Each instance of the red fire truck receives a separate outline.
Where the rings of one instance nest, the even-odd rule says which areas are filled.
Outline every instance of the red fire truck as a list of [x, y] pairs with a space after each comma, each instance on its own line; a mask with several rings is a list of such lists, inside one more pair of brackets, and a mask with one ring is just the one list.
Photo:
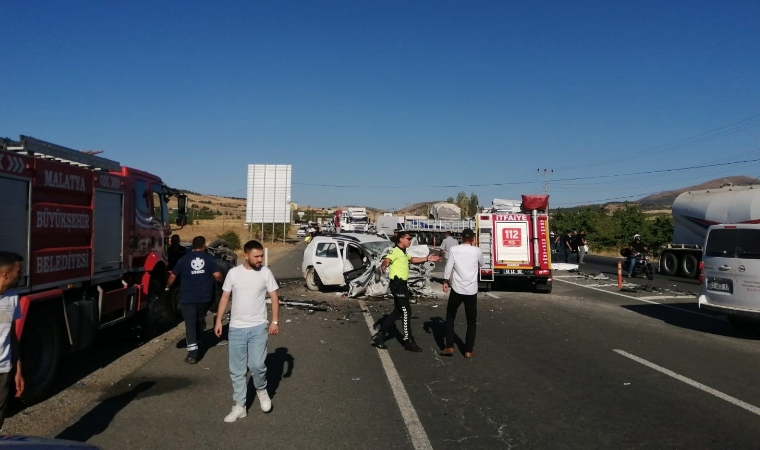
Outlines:
[[23, 318], [16, 322], [16, 331], [20, 338], [22, 365], [26, 382], [25, 398], [32, 400], [45, 396], [52, 386], [60, 360], [65, 355], [93, 344], [98, 330], [146, 313], [164, 291], [168, 277], [167, 266], [167, 241], [171, 233], [167, 203], [172, 196], [178, 197], [177, 226], [186, 224], [186, 197], [168, 187], [156, 176], [146, 172], [121, 166], [119, 162], [21, 135], [18, 141], [8, 139], [0, 140], [0, 250], [18, 253], [24, 257], [22, 277], [17, 288]]
[[503, 202], [501, 207], [494, 200], [494, 207], [489, 213], [480, 213], [476, 215], [476, 232], [479, 246], [484, 253], [485, 265], [481, 268], [480, 279], [481, 287], [490, 290], [492, 284], [500, 279], [527, 279], [532, 283], [536, 291], [550, 293], [552, 289], [552, 281], [548, 216], [548, 195], [522, 195], [522, 202]]

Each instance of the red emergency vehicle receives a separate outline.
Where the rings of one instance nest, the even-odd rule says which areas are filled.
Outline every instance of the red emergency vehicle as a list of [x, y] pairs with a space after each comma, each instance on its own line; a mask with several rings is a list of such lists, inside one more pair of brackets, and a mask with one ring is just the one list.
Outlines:
[[23, 274], [18, 286], [19, 304], [24, 317], [16, 322], [16, 331], [20, 338], [22, 365], [26, 382], [25, 398], [33, 400], [45, 396], [52, 386], [62, 356], [93, 344], [99, 329], [119, 323], [145, 312], [165, 289], [167, 278], [167, 241], [171, 233], [167, 203], [172, 196], [178, 196], [178, 226], [186, 223], [186, 197], [166, 186], [159, 177], [140, 170], [124, 167], [115, 161], [21, 135], [19, 141], [0, 139], [0, 250], [16, 252], [24, 257]]
[[479, 246], [484, 254], [485, 263], [480, 272], [480, 286], [490, 291], [492, 284], [500, 279], [527, 279], [532, 283], [536, 291], [550, 293], [552, 289], [551, 257], [548, 218], [548, 195], [522, 195], [522, 202], [515, 202], [513, 207], [505, 207], [501, 209], [495, 205], [491, 212], [476, 214], [476, 232]]

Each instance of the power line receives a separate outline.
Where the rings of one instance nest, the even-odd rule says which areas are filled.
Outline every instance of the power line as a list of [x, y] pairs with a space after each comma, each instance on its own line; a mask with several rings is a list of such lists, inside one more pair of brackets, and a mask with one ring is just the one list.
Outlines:
[[[542, 181], [528, 180], [523, 181], [492, 183], [466, 184], [452, 185], [413, 185], [399, 186], [377, 185], [342, 185], [310, 183], [292, 183], [296, 185], [318, 187], [343, 188], [370, 189], [398, 189], [421, 188], [456, 188], [481, 187], [520, 185], [540, 183]], [[619, 178], [629, 176], [650, 175], [654, 174], [671, 173], [683, 171], [734, 165], [751, 163], [760, 161], [760, 158], [720, 163], [712, 163], [685, 167], [618, 174], [610, 174], [590, 176], [582, 176], [554, 180], [558, 182], [613, 178]]]
[[[760, 126], [760, 121], [752, 122], [754, 120], [760, 118], [760, 113], [738, 121], [681, 139], [641, 151], [646, 152], [651, 152], [659, 150], [673, 150], [697, 144], [740, 132], [755, 127]], [[639, 152], [634, 152], [634, 155], [629, 157], [616, 157], [605, 160], [596, 161], [596, 163], [568, 166], [567, 169], [573, 169], [583, 167], [596, 167], [605, 165], [611, 163], [617, 163], [621, 161], [638, 157]]]

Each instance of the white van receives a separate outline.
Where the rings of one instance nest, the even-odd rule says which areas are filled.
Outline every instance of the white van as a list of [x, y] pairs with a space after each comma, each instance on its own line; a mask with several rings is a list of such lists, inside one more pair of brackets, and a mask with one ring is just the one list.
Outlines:
[[727, 315], [732, 324], [742, 325], [750, 323], [760, 324], [760, 224], [746, 224], [726, 225], [711, 225], [707, 232], [700, 269], [701, 293], [698, 298], [699, 308]]

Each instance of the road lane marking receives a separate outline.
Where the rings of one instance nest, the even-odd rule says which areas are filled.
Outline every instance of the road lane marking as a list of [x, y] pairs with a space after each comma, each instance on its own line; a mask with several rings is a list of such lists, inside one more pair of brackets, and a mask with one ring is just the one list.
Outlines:
[[[432, 450], [432, 446], [407, 393], [393, 362], [387, 350], [382, 350], [378, 349], [378, 353], [403, 419], [407, 427], [410, 440], [411, 440], [415, 450]], [[370, 314], [365, 314], [365, 320], [369, 329], [370, 335], [374, 334], [373, 325], [373, 320]], [[359, 300], [360, 307], [365, 311], [368, 311], [366, 304], [363, 300]]]
[[688, 296], [668, 296], [662, 295], [664, 296], [648, 296], [638, 297], [639, 299], [646, 300], [655, 300], [674, 299], [680, 299], [691, 298]]
[[490, 292], [487, 292], [483, 295], [490, 297], [498, 299], [500, 299], [500, 297]]
[[705, 385], [660, 366], [619, 349], [613, 349], [613, 351], [623, 356], [662, 373], [717, 397], [755, 414], [760, 416], [760, 408], [745, 402]]
[[556, 281], [565, 283], [584, 288], [622, 297], [629, 299], [651, 304], [658, 305], [662, 307], [672, 309], [697, 315], [717, 320], [727, 321], [727, 318], [712, 315], [677, 307], [671, 305], [667, 305], [657, 302], [649, 300], [645, 297], [636, 297], [617, 292], [613, 292], [590, 286], [586, 286], [581, 284], [555, 278]]

